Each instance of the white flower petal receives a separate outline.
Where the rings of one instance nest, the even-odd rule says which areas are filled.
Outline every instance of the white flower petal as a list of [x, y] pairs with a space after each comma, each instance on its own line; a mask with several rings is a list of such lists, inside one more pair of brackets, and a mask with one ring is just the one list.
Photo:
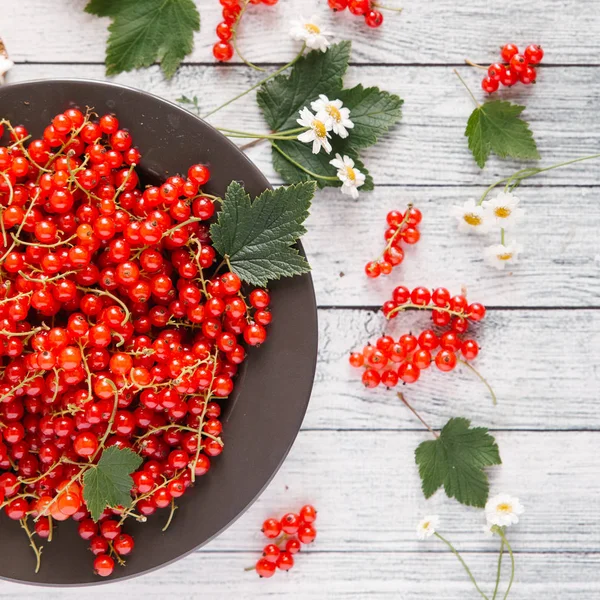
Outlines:
[[457, 219], [459, 232], [484, 234], [488, 232], [490, 228], [490, 223], [482, 206], [478, 205], [474, 199], [469, 199], [461, 206], [453, 206], [451, 210], [452, 215]]
[[496, 525], [502, 527], [518, 523], [519, 517], [525, 510], [519, 499], [506, 494], [499, 494], [488, 500], [485, 507], [485, 511], [487, 523], [491, 526]]
[[433, 535], [439, 525], [440, 519], [439, 515], [430, 515], [424, 517], [417, 526], [416, 531], [418, 539], [423, 540]]

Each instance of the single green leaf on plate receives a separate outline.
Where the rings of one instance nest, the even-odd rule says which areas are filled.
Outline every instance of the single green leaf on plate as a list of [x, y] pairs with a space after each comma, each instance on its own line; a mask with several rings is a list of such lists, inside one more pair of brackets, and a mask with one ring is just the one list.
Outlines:
[[106, 58], [106, 74], [111, 75], [151, 65], [158, 60], [166, 77], [172, 77], [184, 57], [193, 50], [193, 33], [200, 30], [200, 16], [193, 0], [91, 0], [85, 9], [88, 13], [112, 18], [113, 22], [109, 27], [109, 35]]
[[298, 60], [293, 66], [289, 75], [280, 75], [260, 87], [257, 93], [257, 101], [270, 128], [274, 131], [278, 131], [297, 127], [296, 121], [300, 109], [306, 106], [310, 109], [310, 102], [316, 100], [321, 93], [334, 98], [342, 87], [344, 75], [347, 69], [351, 50], [351, 42], [345, 41], [328, 47], [326, 52], [315, 50]]
[[520, 116], [525, 107], [505, 101], [496, 100], [482, 104], [475, 109], [469, 118], [464, 136], [468, 137], [468, 144], [479, 167], [483, 169], [491, 151], [502, 158], [509, 157], [519, 159], [540, 159], [535, 140], [527, 122], [521, 119]]
[[83, 497], [93, 520], [97, 521], [106, 507], [128, 506], [131, 502], [131, 491], [134, 483], [131, 475], [142, 463], [142, 458], [129, 448], [119, 448], [114, 445], [103, 450], [101, 457], [96, 466], [90, 466], [83, 476]]
[[292, 246], [306, 231], [303, 224], [308, 216], [312, 198], [315, 192], [315, 185], [311, 182], [303, 182], [296, 185], [265, 191], [253, 201], [240, 184], [232, 181], [227, 190], [216, 223], [211, 224], [210, 233], [214, 247], [221, 256], [227, 257], [233, 271], [243, 280], [253, 285], [264, 286], [270, 280], [302, 274], [308, 272], [310, 268], [305, 258]]
[[376, 87], [365, 88], [359, 84], [353, 88], [340, 91], [337, 96], [350, 110], [350, 119], [355, 127], [349, 130], [349, 136], [345, 141], [346, 146], [357, 150], [375, 144], [380, 136], [384, 134], [395, 124], [400, 120], [403, 101], [399, 96], [383, 91]]
[[336, 177], [336, 170], [330, 163], [337, 152], [343, 155], [348, 155], [354, 160], [356, 168], [366, 175], [365, 183], [360, 187], [358, 191], [370, 191], [374, 189], [373, 179], [354, 151], [346, 147], [345, 141], [340, 138], [332, 138], [332, 154], [327, 154], [323, 151], [318, 154], [312, 154], [311, 145], [294, 140], [290, 141], [278, 141], [273, 145], [272, 152], [273, 167], [282, 177], [286, 183], [292, 184], [304, 181], [315, 181], [320, 188], [329, 187], [340, 187], [343, 183], [338, 179], [330, 180], [312, 176], [291, 162], [277, 150], [276, 146], [295, 162], [300, 164], [313, 173], [322, 177]]
[[462, 504], [484, 508], [489, 492], [489, 482], [483, 468], [501, 464], [499, 450], [494, 438], [488, 433], [488, 429], [481, 427], [471, 428], [469, 419], [462, 418], [452, 418], [446, 424], [436, 440], [420, 443], [415, 452], [415, 457], [422, 483], [422, 489], [426, 498], [430, 497], [443, 485], [447, 496], [456, 498]]

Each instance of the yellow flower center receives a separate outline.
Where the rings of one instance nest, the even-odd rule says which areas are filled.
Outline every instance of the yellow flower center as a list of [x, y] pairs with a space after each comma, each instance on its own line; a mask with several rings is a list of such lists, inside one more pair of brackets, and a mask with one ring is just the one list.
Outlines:
[[[498, 259], [504, 261], [508, 261], [513, 258], [513, 253], [507, 253], [509, 252], [505, 253], [496, 255]], [[502, 504], [498, 506], [499, 511], [500, 510], [504, 510], [500, 507], [504, 507], [508, 506], [510, 509], [510, 505]]]
[[423, 529], [425, 530], [429, 529], [431, 523], [428, 521], [423, 524]]
[[321, 121], [315, 119], [313, 122], [313, 128], [316, 134], [319, 138], [325, 138], [327, 135], [327, 130], [325, 124]]
[[342, 119], [340, 111], [334, 106], [330, 104], [326, 106], [326, 111], [335, 121], [339, 123]]
[[468, 213], [464, 214], [463, 218], [466, 223], [471, 226], [478, 226], [482, 224], [482, 218], [478, 215], [474, 213]]
[[[503, 512], [512, 512], [512, 506], [508, 503], [502, 503], [497, 506], [497, 510]], [[512, 254], [507, 256], [512, 256]], [[501, 256], [505, 256], [507, 255], [503, 255]]]
[[356, 181], [356, 175], [355, 170], [351, 167], [347, 166], [345, 167], [348, 178], [352, 181]]
[[314, 34], [316, 35], [321, 33], [321, 29], [316, 25], [311, 23], [305, 23], [304, 27], [310, 34]]
[[511, 215], [512, 211], [509, 208], [505, 207], [496, 207], [494, 211], [495, 216], [499, 218], [507, 218]]

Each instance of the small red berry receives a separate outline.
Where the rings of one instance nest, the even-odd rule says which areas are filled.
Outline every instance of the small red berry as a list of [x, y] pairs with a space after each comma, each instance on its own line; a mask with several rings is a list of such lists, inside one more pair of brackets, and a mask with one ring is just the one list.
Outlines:
[[301, 520], [299, 515], [295, 513], [288, 513], [282, 517], [281, 522], [281, 527], [283, 531], [287, 534], [295, 534], [298, 530], [301, 523]]
[[524, 55], [526, 59], [530, 64], [535, 65], [539, 64], [542, 61], [544, 54], [542, 47], [539, 45], [532, 44], [527, 47], [524, 52]]
[[276, 570], [276, 563], [271, 562], [264, 558], [260, 558], [257, 562], [255, 566], [256, 571], [259, 576], [263, 578], [268, 578], [273, 576]]
[[376, 10], [369, 10], [365, 15], [365, 21], [367, 25], [372, 28], [376, 28], [380, 27], [383, 23], [384, 19], [382, 13]]
[[281, 523], [277, 519], [271, 518], [267, 518], [264, 522], [262, 526], [262, 531], [264, 535], [268, 538], [272, 539], [276, 538], [280, 535], [281, 531]]
[[510, 67], [515, 73], [519, 74], [525, 70], [528, 64], [527, 60], [523, 55], [519, 54], [515, 54], [510, 60]]
[[518, 54], [519, 51], [517, 46], [513, 44], [509, 43], [501, 48], [501, 54], [502, 58], [505, 62], [509, 63], [514, 55]]
[[285, 551], [280, 553], [279, 557], [277, 558], [276, 563], [277, 568], [281, 570], [286, 571], [290, 569], [294, 566], [294, 558], [289, 552]]
[[308, 544], [313, 542], [316, 537], [317, 533], [315, 528], [311, 524], [307, 524], [301, 526], [298, 530], [298, 540], [303, 544]]
[[317, 516], [317, 512], [315, 508], [311, 505], [304, 505], [300, 510], [300, 517], [304, 523], [308, 524], [312, 523], [316, 520]]
[[485, 77], [482, 81], [481, 85], [483, 90], [487, 93], [492, 93], [498, 90], [499, 86], [499, 80], [493, 79], [489, 77]]

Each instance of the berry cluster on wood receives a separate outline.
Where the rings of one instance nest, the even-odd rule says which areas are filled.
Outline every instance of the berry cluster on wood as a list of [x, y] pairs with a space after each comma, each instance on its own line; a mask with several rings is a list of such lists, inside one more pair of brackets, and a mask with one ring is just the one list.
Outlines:
[[317, 534], [314, 524], [318, 513], [312, 505], [304, 505], [298, 513], [287, 513], [281, 519], [271, 518], [265, 520], [261, 530], [266, 537], [275, 540], [264, 547], [262, 556], [250, 570], [255, 570], [260, 577], [268, 578], [274, 575], [277, 569], [284, 571], [290, 570], [294, 565], [294, 555], [300, 552], [302, 546], [313, 542]]
[[272, 6], [276, 4], [280, 0], [249, 0], [249, 2], [241, 0], [244, 7], [240, 4], [240, 0], [218, 0], [223, 7], [222, 11], [223, 21], [216, 26], [216, 33], [219, 41], [214, 44], [213, 49], [213, 54], [216, 60], [222, 62], [226, 62], [232, 59], [234, 54], [234, 47], [232, 43], [237, 25], [245, 7], [248, 3], [256, 5], [261, 4]]
[[[50, 538], [54, 522], [72, 519], [79, 522], [79, 535], [90, 543], [96, 573], [106, 577], [133, 549], [134, 541], [121, 527], [128, 516], [143, 521], [158, 509], [171, 507], [223, 450], [221, 408], [217, 401], [231, 395], [235, 373], [246, 357], [245, 345], [257, 346], [265, 341], [271, 320], [269, 291], [257, 288], [244, 295], [240, 278], [228, 268], [227, 259], [215, 268], [216, 252], [211, 244], [208, 221], [215, 214], [214, 197], [201, 192], [211, 175], [205, 164], [191, 165], [186, 176], [172, 175], [162, 185], [142, 187], [136, 169], [142, 155], [114, 114], [98, 116], [72, 108], [55, 116], [39, 138], [33, 138], [25, 128], [0, 120], [0, 136], [7, 130], [9, 140], [0, 151], [0, 506], [10, 519], [21, 521], [30, 537]], [[131, 505], [106, 509], [97, 523], [92, 520], [83, 499], [82, 476], [111, 447], [133, 449], [144, 461], [134, 474]], [[26, 529], [27, 518], [34, 518], [34, 533]]]
[[342, 11], [348, 9], [351, 14], [358, 16], [364, 16], [365, 22], [370, 28], [377, 28], [382, 25], [384, 19], [382, 13], [376, 9], [376, 4], [370, 0], [328, 0], [329, 7], [334, 11]]
[[519, 82], [528, 85], [536, 82], [537, 72], [535, 68], [542, 60], [544, 55], [543, 49], [538, 45], [529, 45], [521, 55], [518, 48], [515, 44], [509, 43], [501, 48], [501, 54], [502, 60], [507, 64], [499, 63], [493, 63], [487, 69], [487, 76], [482, 79], [482, 89], [488, 93], [492, 93], [498, 90], [500, 85], [507, 86], [511, 86]]

